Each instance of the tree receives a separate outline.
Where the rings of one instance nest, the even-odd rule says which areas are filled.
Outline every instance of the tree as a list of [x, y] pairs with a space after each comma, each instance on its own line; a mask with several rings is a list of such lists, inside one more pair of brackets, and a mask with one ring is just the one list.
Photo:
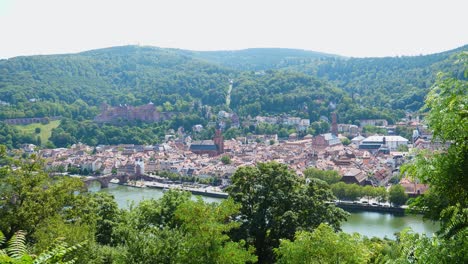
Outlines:
[[189, 201], [179, 206], [175, 213], [176, 217], [182, 222], [181, 229], [186, 235], [183, 244], [186, 253], [175, 262], [184, 263], [239, 263], [254, 262], [257, 258], [252, 253], [254, 248], [244, 249], [245, 241], [235, 242], [231, 241], [227, 234], [230, 230], [239, 226], [239, 223], [232, 221], [232, 216], [238, 212], [240, 205], [234, 203], [232, 199], [225, 200], [219, 204], [207, 204], [200, 198], [196, 201]]
[[40, 134], [41, 132], [41, 128], [40, 127], [36, 127], [35, 130], [35, 134]]
[[339, 182], [332, 185], [331, 184], [331, 189], [333, 193], [340, 201], [346, 199], [346, 192], [347, 184], [343, 182]]
[[405, 167], [402, 171], [419, 181], [429, 185], [429, 190], [422, 196], [416, 198], [412, 206], [422, 210], [427, 218], [441, 221], [441, 234], [450, 237], [460, 233], [467, 232], [468, 223], [468, 176], [468, 60], [468, 53], [464, 52], [456, 57], [458, 65], [462, 65], [464, 73], [464, 78], [460, 75], [439, 74], [437, 80], [426, 97], [425, 108], [428, 112], [426, 117], [427, 123], [433, 132], [433, 141], [451, 144], [446, 150], [432, 153], [421, 151], [411, 165]]
[[234, 239], [244, 239], [250, 244], [255, 246], [259, 263], [268, 263], [274, 261], [273, 249], [279, 245], [280, 239], [294, 239], [295, 232], [300, 229], [307, 230], [312, 230], [322, 223], [329, 223], [335, 230], [339, 230], [340, 222], [344, 220], [347, 214], [332, 203], [335, 199], [326, 183], [313, 179], [307, 185], [304, 180], [288, 169], [286, 165], [273, 162], [259, 163], [254, 167], [247, 166], [238, 168], [232, 177], [232, 185], [228, 187], [228, 193], [233, 200], [241, 205], [240, 212], [237, 218], [241, 223], [240, 229], [233, 233]]
[[221, 162], [226, 165], [231, 163], [231, 158], [227, 155], [225, 155], [221, 157]]
[[2, 190], [2, 199], [0, 199], [0, 229], [7, 237], [11, 237], [16, 231], [23, 230], [28, 234], [28, 237], [33, 235], [38, 226], [46, 219], [61, 214], [66, 207], [69, 206], [76, 197], [75, 193], [82, 190], [83, 184], [80, 179], [65, 177], [52, 178], [43, 171], [41, 162], [32, 155], [31, 160], [17, 161], [15, 165], [5, 166], [0, 169], [0, 187]]
[[343, 145], [347, 146], [352, 143], [351, 142], [351, 140], [349, 138], [343, 137], [345, 138], [341, 138], [341, 141]]
[[282, 240], [280, 246], [275, 252], [278, 256], [278, 263], [306, 263], [311, 264], [318, 263], [365, 263], [369, 262], [370, 252], [358, 234], [349, 234], [342, 232], [335, 233], [332, 227], [325, 224], [321, 224], [313, 232], [297, 231], [294, 241], [286, 240]]
[[209, 204], [200, 199], [192, 202], [190, 193], [171, 190], [165, 193], [162, 199], [144, 201], [134, 208], [120, 214], [113, 236], [114, 240], [122, 250], [122, 263], [238, 263], [255, 262], [256, 258], [253, 254], [253, 248], [245, 249], [245, 242], [233, 242], [227, 234], [232, 229], [238, 227], [239, 223], [233, 221], [235, 214], [239, 211], [239, 206], [229, 199], [222, 202]]
[[336, 183], [341, 180], [342, 177], [341, 177], [337, 171], [331, 170], [321, 170], [313, 168], [307, 168], [303, 173], [306, 178], [316, 178], [324, 181], [328, 183], [328, 184], [332, 184]]
[[347, 199], [353, 201], [357, 200], [363, 196], [362, 188], [360, 185], [354, 184], [346, 184], [345, 187], [345, 195]]
[[398, 206], [405, 204], [408, 199], [408, 195], [405, 192], [405, 191], [404, 187], [398, 184], [396, 185], [392, 185], [389, 190], [389, 200], [393, 205]]
[[388, 198], [388, 194], [386, 188], [384, 187], [378, 187], [375, 189], [377, 200], [379, 203], [386, 202]]
[[401, 232], [398, 236], [397, 244], [395, 243], [397, 255], [393, 257], [392, 262], [395, 263], [467, 263], [468, 259], [468, 243], [466, 240], [466, 236], [461, 239], [444, 239], [436, 236], [428, 237], [424, 234], [413, 233], [409, 228]]
[[366, 185], [362, 190], [363, 194], [363, 196], [367, 197], [369, 203], [371, 198], [377, 197], [377, 192], [376, 188], [370, 185]]

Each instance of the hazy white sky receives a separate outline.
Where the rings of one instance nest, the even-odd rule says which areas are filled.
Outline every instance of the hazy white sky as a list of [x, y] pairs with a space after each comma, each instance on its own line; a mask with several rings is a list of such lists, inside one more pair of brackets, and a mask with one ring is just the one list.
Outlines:
[[468, 44], [468, 0], [338, 0], [308, 1], [290, 0], [284, 1], [268, 0], [151, 0], [108, 1], [104, 0], [0, 0], [0, 58], [7, 58], [21, 55], [66, 53], [113, 46], [135, 44], [198, 50], [216, 50], [239, 49], [254, 47], [272, 47], [297, 48], [357, 57], [429, 54], [447, 50]]

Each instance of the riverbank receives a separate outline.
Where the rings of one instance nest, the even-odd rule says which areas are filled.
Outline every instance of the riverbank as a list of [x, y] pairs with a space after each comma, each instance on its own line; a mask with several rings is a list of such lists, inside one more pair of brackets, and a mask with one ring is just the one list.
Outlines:
[[149, 188], [155, 188], [165, 190], [179, 190], [188, 191], [195, 195], [199, 195], [216, 198], [220, 198], [224, 199], [228, 197], [228, 194], [221, 191], [219, 188], [211, 186], [203, 187], [197, 187], [181, 185], [172, 184], [168, 184], [156, 182], [146, 182], [145, 185]]
[[358, 211], [374, 212], [389, 213], [397, 215], [404, 215], [407, 209], [407, 208], [400, 207], [396, 207], [385, 205], [375, 205], [358, 203], [346, 202], [335, 202], [336, 206], [343, 209], [347, 211]]
[[[200, 186], [177, 184], [173, 184], [150, 181], [138, 181], [134, 182], [130, 182], [123, 185], [131, 187], [141, 188], [145, 187], [159, 189], [163, 191], [168, 190], [179, 190], [188, 191], [195, 195], [199, 195], [208, 197], [224, 199], [228, 198], [228, 194], [221, 191], [218, 187], [210, 186]], [[408, 208], [404, 207], [394, 207], [387, 204], [373, 204], [356, 202], [336, 201], [335, 204], [339, 207], [345, 210], [350, 212], [354, 211], [358, 212], [362, 211], [369, 212], [373, 212], [388, 213], [398, 215], [403, 215], [407, 212]], [[410, 212], [413, 213], [418, 213], [416, 212]]]

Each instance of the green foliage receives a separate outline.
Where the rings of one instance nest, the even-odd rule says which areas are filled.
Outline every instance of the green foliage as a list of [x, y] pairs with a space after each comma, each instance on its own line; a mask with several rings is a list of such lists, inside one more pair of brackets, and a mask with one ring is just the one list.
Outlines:
[[387, 130], [384, 128], [377, 127], [375, 126], [368, 125], [363, 127], [363, 133], [368, 134], [366, 135], [376, 134], [387, 135]]
[[404, 152], [408, 152], [408, 146], [406, 145], [400, 145], [397, 147], [397, 151]]
[[306, 66], [296, 67], [296, 69], [307, 69], [316, 73], [318, 77], [323, 77], [328, 80], [334, 82], [341, 88], [352, 95], [353, 100], [367, 107], [378, 107], [382, 110], [386, 109], [417, 111], [422, 107], [424, 99], [435, 79], [438, 71], [448, 71], [459, 77], [463, 75], [460, 65], [454, 65], [453, 62], [457, 58], [453, 58], [453, 54], [468, 50], [468, 46], [465, 46], [454, 50], [441, 53], [423, 56], [406, 57], [367, 58], [333, 59], [328, 59], [319, 63], [310, 63]]
[[19, 148], [21, 144], [29, 143], [33, 144], [36, 143], [36, 138], [33, 134], [29, 134], [23, 133], [17, 129], [13, 126], [8, 125], [2, 122], [0, 122], [0, 142], [8, 148], [11, 149], [15, 148]]
[[343, 182], [338, 182], [331, 185], [331, 189], [333, 193], [339, 200], [343, 200], [354, 201], [358, 200], [362, 197], [367, 197], [369, 202], [371, 199], [375, 199], [380, 203], [387, 201], [389, 195], [385, 187], [362, 186], [355, 184], [347, 184]]
[[401, 185], [397, 184], [391, 186], [388, 193], [389, 201], [391, 203], [396, 206], [400, 206], [405, 204], [408, 199], [408, 195], [405, 192], [405, 190]]
[[61, 213], [65, 206], [69, 205], [74, 198], [74, 192], [81, 190], [83, 184], [79, 179], [65, 178], [50, 178], [42, 169], [40, 162], [34, 159], [19, 163], [19, 168], [13, 169], [11, 166], [3, 167], [0, 172], [0, 181], [3, 199], [0, 200], [0, 229], [9, 237], [19, 230], [24, 230], [28, 235], [32, 235], [38, 226], [43, 220]]
[[[63, 111], [60, 115], [71, 117], [76, 114], [90, 118], [94, 117], [84, 111], [79, 114], [80, 106], [87, 105], [98, 106], [104, 101], [112, 105], [126, 104], [131, 105], [140, 105], [151, 101], [157, 105], [163, 105], [166, 101], [174, 105], [178, 99], [190, 102], [194, 98], [202, 99], [203, 103], [212, 105], [224, 103], [224, 91], [227, 87], [229, 70], [193, 58], [175, 50], [148, 47], [126, 46], [85, 52], [69, 55], [19, 57], [0, 61], [0, 71], [2, 78], [0, 93], [2, 99], [14, 104], [28, 104], [35, 105], [42, 102], [30, 103], [28, 99], [39, 98], [43, 101], [65, 102], [65, 109], [70, 104], [77, 104], [75, 108]], [[51, 116], [50, 110], [44, 112]]]
[[313, 168], [307, 168], [303, 173], [306, 178], [314, 178], [322, 180], [328, 183], [329, 184], [333, 184], [339, 182], [342, 177], [341, 176], [337, 171], [331, 170], [327, 170], [325, 171]]
[[244, 239], [256, 248], [256, 252], [260, 263], [270, 262], [274, 260], [273, 248], [278, 247], [280, 239], [293, 239], [295, 232], [301, 229], [306, 230], [312, 230], [322, 223], [329, 223], [335, 230], [339, 230], [339, 223], [345, 219], [346, 213], [331, 203], [335, 199], [326, 183], [312, 179], [308, 185], [284, 165], [273, 162], [260, 163], [255, 167], [240, 167], [232, 177], [232, 184], [228, 188], [228, 192], [235, 202], [241, 204], [240, 213], [238, 218], [242, 223], [239, 230], [233, 233], [234, 237], [238, 239]]
[[310, 264], [317, 263], [365, 263], [369, 260], [370, 254], [369, 250], [363, 242], [358, 234], [349, 234], [341, 232], [335, 233], [331, 227], [325, 224], [321, 224], [312, 232], [301, 231], [296, 233], [294, 241], [286, 240], [281, 240], [281, 244], [275, 252], [278, 256], [278, 263], [306, 263]]
[[180, 260], [181, 263], [239, 263], [254, 262], [257, 258], [252, 254], [253, 248], [245, 250], [243, 241], [237, 242], [232, 242], [227, 234], [230, 230], [239, 226], [239, 223], [231, 221], [233, 215], [237, 213], [240, 206], [236, 204], [231, 199], [225, 200], [220, 204], [206, 204], [200, 198], [195, 202], [191, 201], [183, 204], [176, 210], [176, 217], [182, 221], [182, 228], [186, 233], [186, 240], [183, 244], [184, 251], [187, 252]]
[[411, 232], [411, 230], [405, 230], [399, 234], [397, 248], [398, 256], [393, 259], [393, 263], [466, 263], [468, 260], [468, 243], [466, 239], [466, 232], [460, 234], [450, 239], [441, 239], [436, 236], [430, 237]]
[[81, 142], [93, 146], [100, 144], [111, 144], [115, 145], [120, 144], [153, 144], [159, 142], [161, 138], [163, 138], [165, 129], [168, 124], [166, 123], [161, 124], [157, 127], [155, 127], [150, 124], [140, 124], [138, 127], [126, 125], [122, 126], [104, 125], [101, 126], [91, 121], [76, 122], [70, 119], [62, 119], [60, 126], [52, 131], [51, 140], [56, 147], [66, 147], [76, 143]]
[[[48, 250], [41, 253], [37, 256], [29, 254], [26, 244], [26, 238], [25, 233], [21, 231], [17, 231], [7, 243], [7, 247], [4, 249], [0, 249], [0, 263], [11, 264], [27, 264], [68, 263], [70, 264], [75, 263], [76, 259], [70, 258], [70, 253], [72, 253], [76, 250], [81, 247], [80, 243], [74, 246], [68, 247], [67, 244], [59, 241], [53, 244]], [[0, 248], [5, 241], [5, 237], [0, 230]]]
[[291, 66], [299, 63], [310, 62], [319, 59], [340, 57], [335, 55], [318, 52], [294, 49], [274, 48], [250, 48], [248, 49], [233, 51], [216, 51], [196, 52], [192, 52], [193, 56], [219, 64], [224, 66], [242, 71], [260, 71], [259, 74], [263, 74], [267, 70], [282, 68]]
[[[24, 125], [20, 125], [14, 126], [19, 132], [27, 136], [33, 136], [36, 140], [35, 142], [28, 142], [34, 144], [36, 143], [38, 137], [40, 137], [40, 142], [46, 144], [51, 136], [52, 132], [53, 129], [58, 127], [60, 123], [60, 120], [55, 120], [46, 124], [32, 123], [34, 124]], [[35, 144], [39, 146], [42, 144]]]
[[221, 157], [221, 162], [226, 165], [231, 163], [231, 159], [230, 158], [228, 155], [225, 155]]
[[309, 132], [315, 136], [321, 134], [326, 133], [330, 131], [330, 124], [326, 122], [322, 121], [318, 121], [311, 123], [308, 133]]
[[399, 135], [409, 140], [413, 139], [412, 138], [414, 128], [410, 126], [396, 126], [395, 133], [397, 135]]
[[345, 137], [346, 138], [341, 138], [341, 143], [345, 146], [349, 146], [347, 145], [351, 144], [351, 140], [350, 139]]
[[362, 186], [355, 184], [347, 184], [343, 182], [339, 182], [331, 185], [331, 189], [334, 195], [340, 200], [348, 200], [353, 201], [357, 200], [364, 195], [363, 193]]
[[468, 229], [468, 216], [466, 208], [468, 207], [468, 136], [468, 58], [468, 53], [464, 52], [458, 56], [457, 64], [463, 66], [465, 76], [457, 78], [446, 74], [440, 74], [436, 82], [427, 96], [425, 108], [429, 110], [426, 119], [429, 126], [433, 131], [435, 140], [451, 143], [447, 150], [434, 153], [420, 152], [412, 164], [402, 170], [418, 180], [429, 185], [429, 191], [423, 196], [416, 199], [412, 206], [424, 211], [427, 218], [441, 221], [441, 233], [449, 237]]
[[239, 208], [232, 200], [226, 200], [218, 204], [208, 204], [200, 200], [194, 201], [190, 200], [190, 193], [174, 191], [170, 191], [165, 193], [162, 199], [144, 201], [130, 211], [121, 213], [113, 235], [113, 240], [124, 249], [121, 257], [124, 263], [237, 263], [254, 262], [256, 258], [252, 253], [252, 249], [246, 250], [243, 242], [232, 242], [227, 233], [240, 224], [232, 221]]

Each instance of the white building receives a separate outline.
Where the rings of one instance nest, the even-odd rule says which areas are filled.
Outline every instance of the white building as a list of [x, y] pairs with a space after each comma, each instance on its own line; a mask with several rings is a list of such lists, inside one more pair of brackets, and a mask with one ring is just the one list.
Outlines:
[[368, 137], [361, 141], [360, 145], [369, 145], [380, 144], [385, 145], [391, 150], [389, 151], [393, 151], [397, 150], [398, 146], [403, 145], [407, 146], [408, 145], [408, 141], [407, 139], [400, 136], [380, 136], [374, 135], [376, 136], [372, 136]]

